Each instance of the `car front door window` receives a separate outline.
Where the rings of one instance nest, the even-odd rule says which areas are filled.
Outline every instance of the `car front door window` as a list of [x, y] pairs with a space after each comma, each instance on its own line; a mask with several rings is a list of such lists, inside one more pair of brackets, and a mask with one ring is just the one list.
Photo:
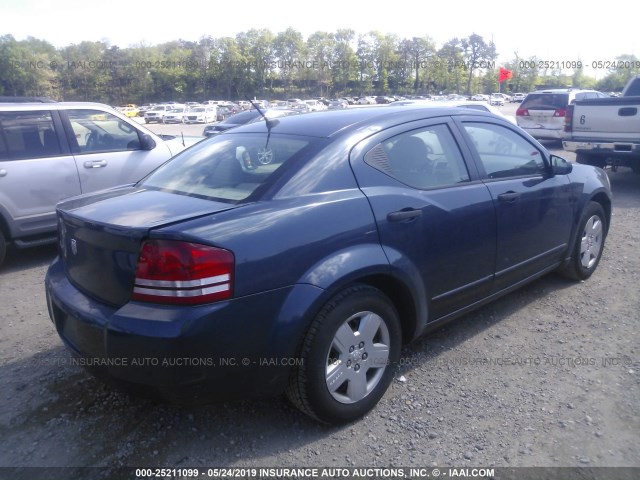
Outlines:
[[67, 112], [77, 143], [77, 153], [115, 152], [120, 151], [137, 150], [141, 147], [138, 131], [133, 127], [111, 113], [97, 110], [70, 110]]
[[545, 166], [542, 152], [532, 144], [512, 130], [499, 125], [487, 123], [465, 123], [465, 128], [470, 137], [479, 157], [488, 178], [493, 179], [543, 174], [545, 170]]

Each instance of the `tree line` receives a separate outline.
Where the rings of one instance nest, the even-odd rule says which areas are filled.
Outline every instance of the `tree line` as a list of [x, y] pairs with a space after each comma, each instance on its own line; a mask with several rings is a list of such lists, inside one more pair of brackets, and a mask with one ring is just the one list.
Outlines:
[[[640, 72], [638, 58], [623, 54], [608, 66], [606, 77], [598, 81], [585, 75], [581, 62], [573, 61], [561, 66], [539, 61], [536, 57], [514, 59], [502, 65], [495, 63], [498, 55], [494, 44], [476, 33], [464, 38], [453, 38], [439, 47], [429, 36], [408, 38], [372, 31], [361, 35], [350, 29], [341, 29], [331, 33], [319, 31], [304, 39], [300, 32], [290, 28], [276, 34], [267, 29], [251, 29], [231, 37], [204, 36], [198, 41], [176, 40], [157, 45], [142, 45], [122, 48], [102, 42], [83, 42], [58, 49], [44, 40], [31, 37], [18, 41], [10, 35], [0, 36], [0, 96], [47, 96], [58, 100], [95, 101], [116, 105], [132, 103], [143, 104], [152, 102], [221, 99], [308, 97], [334, 97], [350, 95], [413, 95], [456, 93], [527, 92], [539, 87], [589, 87], [607, 91], [619, 91], [630, 76]], [[499, 86], [498, 81], [499, 66], [513, 71], [513, 78]]]

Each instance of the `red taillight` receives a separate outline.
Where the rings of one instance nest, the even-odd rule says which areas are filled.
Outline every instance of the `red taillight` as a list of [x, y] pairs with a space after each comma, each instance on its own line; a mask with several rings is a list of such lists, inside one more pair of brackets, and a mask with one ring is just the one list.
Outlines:
[[148, 240], [143, 245], [140, 252], [137, 265], [132, 298], [141, 301], [168, 304], [197, 305], [232, 298], [234, 256], [230, 251], [200, 244], [170, 240]]
[[565, 120], [564, 131], [568, 133], [572, 132], [573, 110], [573, 105], [569, 105], [566, 110], [565, 116]]
[[556, 109], [554, 113], [554, 117], [565, 117], [566, 113], [566, 110], [564, 109]]
[[516, 110], [516, 116], [529, 116], [529, 113], [527, 109], [520, 109], [520, 108]]

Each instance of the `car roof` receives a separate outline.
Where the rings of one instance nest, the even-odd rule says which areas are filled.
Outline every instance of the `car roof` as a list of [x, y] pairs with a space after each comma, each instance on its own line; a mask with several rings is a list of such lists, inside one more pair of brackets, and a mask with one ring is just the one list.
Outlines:
[[111, 106], [104, 104], [92, 102], [43, 102], [17, 102], [15, 103], [0, 103], [0, 110], [21, 110], [25, 111], [30, 110], [41, 110], [45, 109], [50, 110], [56, 110], [80, 108], [93, 108], [108, 109], [111, 111], [115, 111]]
[[591, 92], [595, 92], [595, 90], [589, 89], [566, 88], [560, 88], [558, 89], [547, 89], [534, 91], [529, 93], [530, 95], [535, 94], [558, 94], [568, 93]]
[[[278, 122], [271, 130], [272, 133], [278, 133], [311, 136], [327, 138], [344, 133], [365, 129], [372, 133], [399, 124], [424, 119], [458, 115], [471, 115], [484, 116], [505, 121], [505, 119], [487, 112], [456, 107], [426, 108], [422, 105], [406, 105], [397, 107], [387, 106], [338, 110], [331, 110], [277, 118]], [[267, 127], [264, 121], [235, 128], [232, 133], [262, 132], [266, 131]]]

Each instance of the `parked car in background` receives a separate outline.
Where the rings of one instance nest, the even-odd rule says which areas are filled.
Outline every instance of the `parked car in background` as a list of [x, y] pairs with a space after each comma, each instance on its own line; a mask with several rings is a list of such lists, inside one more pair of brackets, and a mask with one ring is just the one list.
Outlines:
[[305, 100], [304, 102], [308, 107], [309, 111], [322, 111], [327, 109], [328, 108], [324, 104], [317, 100]]
[[163, 123], [184, 123], [184, 117], [189, 111], [189, 107], [181, 107], [177, 108], [169, 110], [171, 111], [166, 112], [163, 118]]
[[349, 104], [347, 100], [345, 99], [337, 99], [333, 100], [329, 100], [328, 110], [344, 109], [348, 108]]
[[463, 95], [456, 94], [452, 94], [447, 96], [447, 100], [452, 101], [465, 101], [469, 100], [469, 98]]
[[490, 98], [488, 95], [480, 94], [476, 94], [471, 97], [472, 102], [473, 101], [484, 101], [489, 102]]
[[120, 107], [118, 110], [122, 112], [125, 116], [130, 117], [134, 117], [138, 116], [140, 110], [135, 106], [133, 105], [127, 105], [129, 106]]
[[511, 96], [510, 103], [520, 103], [526, 98], [526, 94], [522, 93], [515, 93]]
[[413, 106], [421, 106], [425, 108], [449, 108], [453, 107], [460, 108], [466, 108], [474, 110], [482, 111], [491, 113], [504, 119], [516, 125], [516, 120], [513, 116], [504, 114], [496, 107], [486, 102], [478, 101], [466, 100], [450, 101], [446, 100], [442, 101], [424, 100], [406, 100], [395, 102], [390, 106], [404, 106], [408, 105]]
[[202, 106], [198, 107], [194, 107], [184, 114], [184, 123], [209, 123], [217, 121], [217, 108], [214, 106]]
[[360, 105], [371, 105], [376, 104], [376, 98], [372, 96], [364, 96], [359, 98], [357, 103]]
[[509, 98], [507, 95], [499, 93], [492, 93], [490, 97], [489, 103], [492, 105], [497, 106], [502, 106], [506, 103], [505, 102], [509, 100]]
[[258, 107], [259, 108], [264, 109], [269, 108], [270, 103], [266, 100], [252, 100], [251, 103], [251, 107], [249, 108], [255, 108], [254, 105]]
[[300, 113], [308, 113], [312, 111], [313, 111], [309, 105], [305, 102], [300, 102], [302, 103], [293, 104], [289, 104], [288, 109], [294, 110]]
[[[487, 113], [465, 109], [428, 109], [417, 106], [384, 106], [294, 116], [243, 126], [187, 149], [137, 184], [62, 202], [58, 207], [59, 255], [45, 275], [48, 311], [64, 344], [78, 357], [103, 360], [91, 363], [91, 372], [162, 398], [205, 401], [219, 396], [274, 395], [286, 392], [293, 404], [318, 421], [337, 424], [352, 422], [374, 408], [392, 382], [403, 344], [556, 269], [575, 279], [584, 280], [593, 274], [600, 260], [611, 217], [611, 194], [607, 176], [598, 168], [573, 164], [553, 155], [515, 125]], [[151, 358], [142, 365], [131, 361]], [[272, 156], [258, 158], [268, 149]], [[87, 388], [78, 381], [72, 388]]]
[[562, 140], [563, 132], [567, 107], [575, 101], [609, 97], [605, 94], [594, 90], [574, 89], [548, 89], [529, 93], [517, 109], [516, 118], [518, 125], [526, 131], [536, 139], [543, 139]]
[[576, 162], [603, 168], [610, 166], [615, 169], [620, 166], [630, 167], [635, 173], [640, 173], [640, 74], [629, 79], [620, 97], [577, 100], [567, 107], [563, 136], [563, 149], [576, 153]]
[[59, 201], [74, 196], [137, 181], [184, 148], [182, 141], [170, 136], [159, 137], [119, 111], [102, 104], [68, 102], [26, 103], [0, 103], [0, 265], [4, 260], [7, 244], [12, 243], [20, 249], [54, 242], [56, 234], [55, 206]]
[[301, 112], [293, 109], [271, 109], [263, 110], [262, 114], [257, 110], [252, 110], [240, 112], [227, 118], [226, 119], [215, 124], [206, 126], [203, 131], [203, 136], [208, 137], [214, 136], [236, 127], [247, 124], [264, 121], [263, 113], [268, 119], [275, 119], [281, 117], [298, 114]]
[[396, 101], [397, 100], [393, 97], [387, 96], [378, 96], [376, 97], [375, 98], [375, 102], [378, 104], [388, 104]]
[[173, 104], [164, 104], [160, 105], [156, 105], [151, 108], [144, 113], [144, 119], [145, 123], [162, 123], [166, 113], [175, 108]]
[[217, 121], [221, 121], [233, 115], [242, 111], [242, 110], [238, 105], [231, 103], [222, 103], [217, 105]]
[[139, 107], [138, 108], [138, 112], [137, 116], [140, 117], [144, 117], [144, 114], [153, 107], [151, 106], [153, 105], [143, 105]]

